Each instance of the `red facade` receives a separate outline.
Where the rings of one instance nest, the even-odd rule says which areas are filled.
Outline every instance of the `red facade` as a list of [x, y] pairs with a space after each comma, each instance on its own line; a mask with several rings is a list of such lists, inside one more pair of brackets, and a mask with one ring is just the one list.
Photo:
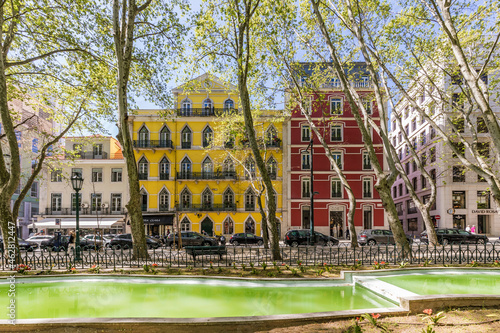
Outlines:
[[[319, 103], [317, 96], [312, 97], [312, 119], [321, 132], [331, 151], [341, 158], [342, 169], [357, 199], [355, 218], [355, 225], [358, 230], [384, 226], [384, 211], [378, 194], [374, 188], [375, 178], [370, 164], [365, 162], [363, 154], [365, 150], [360, 130], [351, 112], [349, 104], [341, 91], [332, 89], [332, 91], [322, 91], [321, 99], [326, 102]], [[347, 194], [343, 187], [339, 188], [338, 177], [333, 170], [322, 146], [314, 134], [310, 131], [314, 141], [313, 167], [314, 183], [314, 192], [320, 192], [314, 196], [314, 226], [317, 231], [337, 237], [344, 236], [347, 224], [348, 200]], [[289, 125], [290, 151], [290, 178], [289, 183], [291, 195], [289, 204], [291, 228], [309, 228], [310, 197], [307, 192], [307, 179], [310, 179], [311, 171], [307, 164], [307, 157], [302, 157], [303, 151], [307, 149], [309, 143], [304, 126], [308, 125], [304, 115], [299, 110], [292, 114]], [[383, 164], [383, 152], [381, 138], [373, 131], [372, 136], [377, 152], [379, 162]], [[373, 105], [372, 118], [379, 123], [378, 113], [373, 102], [366, 102]], [[367, 100], [370, 89], [365, 88], [358, 91], [361, 96]], [[342, 111], [331, 111], [341, 105]]]

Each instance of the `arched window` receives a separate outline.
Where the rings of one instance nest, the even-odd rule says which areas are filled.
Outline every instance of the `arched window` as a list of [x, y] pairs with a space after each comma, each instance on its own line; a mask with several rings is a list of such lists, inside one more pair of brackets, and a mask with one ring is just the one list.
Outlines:
[[223, 165], [223, 169], [222, 169], [224, 177], [229, 179], [234, 178], [236, 174], [235, 170], [235, 166], [233, 160], [229, 157], [228, 157], [224, 160]]
[[231, 217], [227, 217], [224, 222], [223, 224], [224, 234], [233, 234], [234, 232], [234, 223]]
[[247, 233], [251, 233], [255, 234], [255, 222], [250, 216], [245, 223], [245, 232]]
[[185, 149], [189, 149], [191, 148], [192, 140], [192, 132], [189, 127], [186, 126], [182, 131], [181, 134], [181, 140], [182, 148]]
[[224, 209], [236, 210], [236, 207], [234, 203], [234, 193], [231, 188], [228, 188], [224, 191], [223, 196], [223, 205]]
[[245, 192], [245, 211], [255, 211], [255, 195], [254, 191], [250, 188]]
[[202, 144], [204, 148], [208, 147], [212, 143], [213, 137], [213, 132], [209, 125], [203, 131], [203, 136], [202, 140], [203, 140]]
[[146, 180], [148, 179], [148, 175], [149, 163], [144, 156], [139, 160], [138, 165], [139, 180]]
[[208, 98], [204, 100], [202, 104], [203, 108], [202, 109], [202, 115], [205, 116], [213, 115], [213, 103], [211, 99]]
[[270, 125], [266, 132], [266, 144], [271, 147], [279, 147], [281, 142], [281, 140], [278, 136], [278, 135], [277, 131], [273, 125]]
[[224, 103], [224, 112], [228, 112], [232, 110], [234, 110], [234, 101], [231, 99], [227, 99]]
[[186, 99], [182, 101], [181, 106], [181, 116], [191, 116], [192, 114], [192, 104], [190, 100], [188, 99]]
[[255, 162], [252, 157], [248, 157], [245, 163], [245, 175], [247, 180], [255, 177]]
[[168, 147], [172, 148], [171, 139], [171, 135], [170, 131], [167, 126], [164, 126], [161, 130], [159, 134], [159, 147], [163, 148], [167, 148]]
[[163, 157], [160, 162], [159, 164], [159, 168], [160, 180], [167, 180], [169, 179], [170, 169], [170, 164], [167, 158], [165, 157]]
[[184, 209], [190, 208], [192, 200], [191, 199], [192, 196], [190, 191], [186, 188], [181, 192], [180, 197], [180, 206], [181, 210]]
[[149, 147], [149, 131], [146, 126], [142, 126], [139, 131], [138, 134], [138, 147]]
[[164, 187], [159, 194], [159, 210], [162, 211], [168, 211], [169, 209], [169, 194], [168, 192]]
[[207, 188], [203, 191], [202, 196], [202, 206], [204, 210], [212, 210], [213, 196], [213, 195], [210, 189], [208, 188]]
[[148, 203], [148, 194], [144, 188], [140, 190], [141, 200], [141, 210], [143, 211], [147, 211]]
[[277, 177], [277, 163], [274, 157], [270, 157], [267, 162], [267, 170], [269, 175], [271, 179], [275, 180]]
[[202, 165], [202, 178], [205, 179], [212, 179], [213, 177], [213, 164], [210, 158], [208, 156], [203, 160]]
[[191, 225], [189, 219], [186, 217], [184, 217], [181, 222], [181, 231], [189, 231], [191, 230], [190, 225]]
[[191, 179], [192, 177], [192, 166], [191, 162], [188, 157], [185, 157], [181, 162], [181, 167], [180, 178], [183, 179]]

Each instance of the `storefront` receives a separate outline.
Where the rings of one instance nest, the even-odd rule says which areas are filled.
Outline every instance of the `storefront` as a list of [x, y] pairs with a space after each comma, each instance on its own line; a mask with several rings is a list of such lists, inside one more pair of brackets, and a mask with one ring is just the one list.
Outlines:
[[168, 215], [143, 215], [143, 219], [146, 230], [146, 234], [152, 236], [164, 236], [168, 233], [173, 231], [173, 226], [174, 214]]
[[[116, 234], [123, 233], [125, 224], [122, 217], [118, 218], [79, 218], [79, 227], [82, 235], [99, 233], [104, 234]], [[38, 232], [50, 235], [54, 233], [54, 231], [59, 231], [65, 234], [69, 234], [69, 231], [76, 230], [76, 217], [70, 218], [46, 218], [34, 223], [27, 225], [31, 232]]]

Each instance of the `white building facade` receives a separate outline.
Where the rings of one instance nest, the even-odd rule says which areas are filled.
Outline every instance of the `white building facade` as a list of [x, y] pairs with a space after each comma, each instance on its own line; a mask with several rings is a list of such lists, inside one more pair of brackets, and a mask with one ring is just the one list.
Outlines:
[[80, 228], [84, 234], [94, 233], [98, 231], [105, 233], [124, 233], [127, 216], [125, 205], [129, 200], [128, 181], [126, 166], [119, 141], [111, 137], [97, 136], [90, 137], [71, 137], [65, 138], [65, 156], [53, 156], [53, 160], [44, 177], [43, 194], [40, 199], [40, 214], [35, 224], [31, 225], [32, 230], [38, 232], [42, 231], [49, 234], [60, 229], [63, 233], [67, 233], [76, 227], [76, 194], [71, 185], [70, 177], [76, 173], [80, 173], [84, 180], [79, 200]]
[[[436, 182], [437, 190], [436, 203], [431, 207], [430, 214], [438, 228], [457, 228], [464, 229], [468, 226], [475, 226], [476, 233], [492, 236], [500, 236], [500, 216], [488, 190], [489, 185], [474, 172], [466, 169], [449, 146], [443, 142], [426, 119], [404, 99], [395, 106], [395, 112], [401, 115], [402, 126], [398, 125], [394, 112], [391, 116], [391, 141], [415, 190], [418, 197], [425, 202], [430, 198], [430, 186], [418, 169], [403, 138], [402, 131], [406, 132], [412, 145], [416, 148], [420, 157], [425, 163], [425, 167]], [[449, 98], [449, 102], [437, 103], [438, 97], [434, 89], [418, 86], [417, 101], [426, 114], [430, 115], [437, 125], [447, 133], [454, 133], [452, 126], [445, 120], [448, 116], [452, 119], [459, 133], [469, 142], [473, 142], [473, 133], [477, 132], [477, 144], [483, 147], [484, 154], [491, 158], [493, 167], [498, 169], [498, 161], [494, 161], [494, 155], [491, 151], [489, 134], [480, 113], [477, 108], [459, 100], [460, 79], [444, 75], [436, 81], [441, 91], [446, 93]], [[399, 213], [399, 217], [407, 234], [418, 235], [425, 229], [421, 215], [411, 200], [403, 180], [399, 176], [392, 188], [392, 195]], [[464, 121], [454, 117], [458, 114], [451, 107], [472, 111], [469, 116], [474, 128], [464, 125]], [[490, 104], [495, 114], [500, 115], [499, 103], [491, 97]], [[462, 147], [465, 156], [469, 161], [473, 160], [469, 151]], [[481, 79], [488, 84], [488, 76], [484, 75]]]

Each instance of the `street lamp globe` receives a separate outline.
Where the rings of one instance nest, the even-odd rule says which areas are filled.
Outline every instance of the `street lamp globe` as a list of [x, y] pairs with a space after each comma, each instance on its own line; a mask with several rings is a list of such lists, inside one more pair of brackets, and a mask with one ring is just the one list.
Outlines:
[[71, 176], [71, 181], [73, 189], [77, 192], [81, 190], [82, 189], [83, 179], [80, 173], [74, 173], [72, 177]]

